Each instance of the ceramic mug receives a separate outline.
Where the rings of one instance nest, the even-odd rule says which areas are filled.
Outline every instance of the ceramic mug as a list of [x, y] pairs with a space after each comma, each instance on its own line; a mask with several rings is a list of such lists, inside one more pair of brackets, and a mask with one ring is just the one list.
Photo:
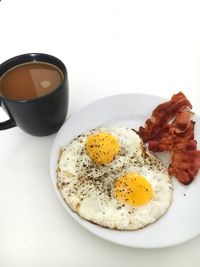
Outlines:
[[40, 53], [28, 53], [30, 54], [25, 54], [14, 57], [6, 61], [0, 65], [0, 77], [6, 72], [18, 65], [31, 62], [42, 62], [51, 64], [57, 67], [63, 73], [63, 78], [61, 84], [51, 92], [39, 97], [33, 99], [25, 100], [16, 100], [0, 95], [0, 104], [6, 113], [9, 115], [10, 119], [6, 121], [0, 123], [0, 130], [3, 130], [17, 126], [26, 132], [32, 135], [39, 136], [45, 136], [57, 132], [62, 125], [65, 120], [67, 114], [68, 108], [69, 91], [68, 86], [68, 79], [67, 70], [63, 62], [57, 58], [51, 55]]

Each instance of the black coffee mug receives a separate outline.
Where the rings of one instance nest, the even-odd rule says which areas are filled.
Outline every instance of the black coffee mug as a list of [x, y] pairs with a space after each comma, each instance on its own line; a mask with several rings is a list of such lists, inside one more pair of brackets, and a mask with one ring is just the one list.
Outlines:
[[30, 54], [25, 54], [14, 57], [6, 61], [0, 65], [0, 77], [6, 72], [10, 69], [18, 65], [35, 61], [47, 63], [54, 65], [60, 69], [63, 74], [63, 80], [60, 85], [51, 92], [43, 96], [34, 99], [26, 100], [13, 100], [3, 96], [0, 96], [0, 104], [8, 115], [9, 115], [10, 119], [4, 122], [0, 122], [0, 130], [3, 130], [17, 126], [26, 132], [32, 135], [39, 136], [45, 136], [57, 132], [62, 125], [65, 120], [67, 114], [68, 106], [68, 101], [69, 95], [67, 70], [63, 62], [57, 58], [51, 55], [39, 53], [28, 53]]

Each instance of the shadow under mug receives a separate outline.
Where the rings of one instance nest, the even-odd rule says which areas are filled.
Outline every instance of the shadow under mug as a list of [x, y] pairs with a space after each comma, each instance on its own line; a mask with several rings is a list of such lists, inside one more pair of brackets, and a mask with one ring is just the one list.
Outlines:
[[0, 104], [6, 113], [9, 115], [10, 119], [6, 121], [0, 123], [0, 130], [3, 130], [17, 126], [26, 132], [32, 135], [39, 136], [46, 136], [57, 132], [64, 122], [67, 114], [68, 106], [68, 101], [69, 95], [67, 70], [63, 62], [57, 58], [51, 55], [40, 53], [28, 53], [30, 54], [25, 54], [14, 57], [6, 61], [0, 65], [0, 77], [6, 72], [10, 69], [20, 64], [36, 61], [49, 63], [56, 66], [62, 71], [63, 75], [63, 80], [61, 84], [51, 92], [43, 96], [36, 98], [28, 100], [14, 100], [7, 98], [3, 96], [0, 96]]

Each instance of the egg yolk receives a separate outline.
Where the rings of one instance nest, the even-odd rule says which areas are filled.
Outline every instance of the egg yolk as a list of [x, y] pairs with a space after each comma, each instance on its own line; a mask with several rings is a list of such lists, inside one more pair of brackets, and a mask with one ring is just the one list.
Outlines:
[[149, 182], [142, 176], [136, 173], [128, 173], [118, 178], [115, 183], [114, 188], [115, 197], [121, 202], [133, 206], [140, 206], [149, 203], [153, 196], [153, 190]]
[[91, 135], [87, 138], [86, 145], [86, 151], [91, 160], [95, 162], [97, 164], [107, 164], [113, 161], [115, 157], [119, 152], [120, 149], [118, 139], [117, 141], [116, 137], [109, 133], [105, 132], [98, 132], [100, 133], [95, 133]]

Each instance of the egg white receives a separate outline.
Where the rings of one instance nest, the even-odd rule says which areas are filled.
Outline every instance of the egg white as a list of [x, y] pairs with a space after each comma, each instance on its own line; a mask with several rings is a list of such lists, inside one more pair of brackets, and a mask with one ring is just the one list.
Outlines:
[[[80, 135], [71, 142], [64, 150], [60, 159], [59, 163], [59, 167], [63, 174], [85, 176], [89, 176], [94, 178], [110, 173], [114, 172], [116, 173], [121, 171], [125, 167], [131, 164], [131, 158], [133, 158], [135, 153], [140, 150], [141, 145], [141, 141], [138, 135], [132, 130], [125, 127], [121, 127], [119, 128], [99, 128]], [[86, 153], [85, 146], [88, 136], [97, 132], [106, 132], [110, 133], [115, 136], [118, 141], [120, 145], [120, 152], [111, 163], [104, 165], [98, 165], [94, 163]]]
[[[80, 136], [71, 142], [65, 149], [61, 156], [57, 171], [58, 187], [64, 199], [71, 209], [85, 219], [104, 227], [122, 230], [135, 230], [143, 227], [155, 221], [167, 212], [172, 200], [172, 194], [173, 188], [171, 179], [167, 171], [160, 161], [144, 147], [138, 135], [130, 129], [124, 128], [106, 129], [102, 128], [94, 131], [100, 130], [110, 132], [118, 138], [120, 145], [128, 151], [124, 160], [125, 164], [119, 168], [120, 156], [107, 166], [105, 166], [97, 172], [93, 170], [87, 175], [76, 163], [79, 159], [80, 153], [83, 149], [87, 137], [91, 132], [85, 134]], [[114, 184], [116, 179], [128, 172], [136, 172], [147, 179], [151, 185], [154, 192], [152, 200], [148, 204], [137, 207], [122, 203], [115, 198], [114, 191]], [[81, 159], [86, 164], [90, 161], [85, 154]]]

